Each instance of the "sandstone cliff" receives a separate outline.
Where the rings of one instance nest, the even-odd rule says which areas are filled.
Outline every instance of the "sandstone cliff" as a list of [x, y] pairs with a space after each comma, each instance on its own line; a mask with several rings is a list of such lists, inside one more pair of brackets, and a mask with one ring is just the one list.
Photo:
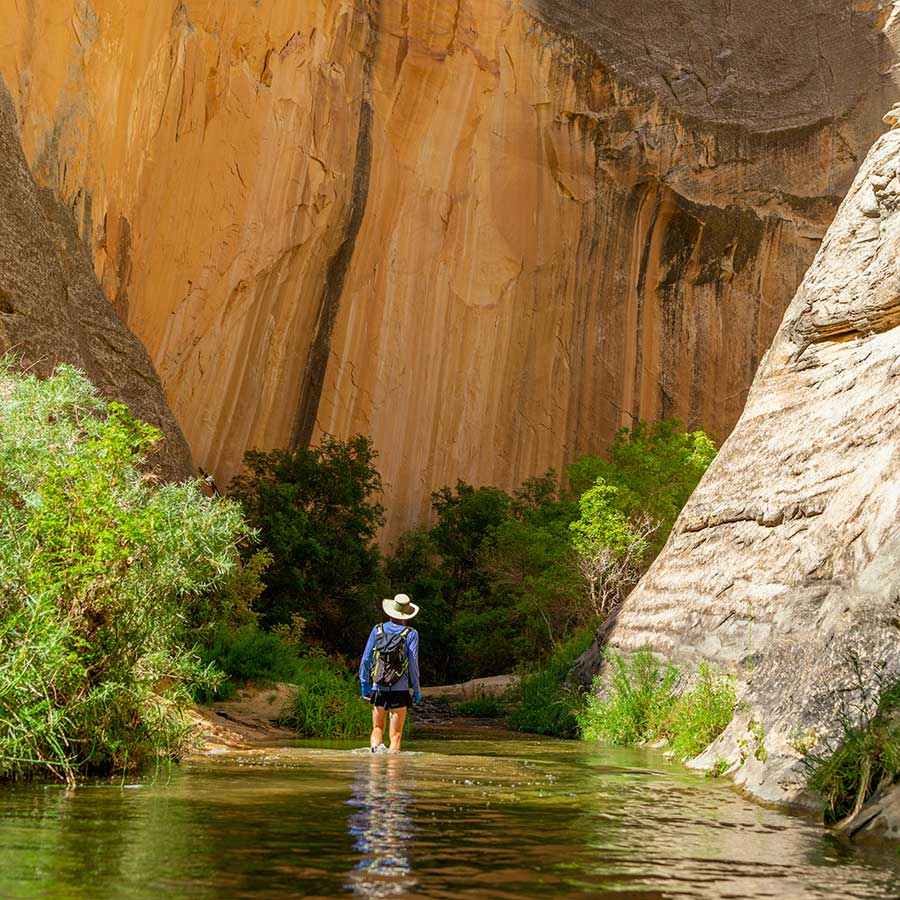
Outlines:
[[[629, 651], [648, 644], [661, 653], [690, 665], [706, 658], [739, 675], [745, 706], [705, 758], [724, 758], [736, 766], [748, 755], [734, 777], [755, 794], [773, 800], [797, 800], [804, 783], [797, 738], [812, 727], [822, 734], [835, 733], [837, 716], [860, 685], [854, 658], [868, 691], [900, 678], [900, 130], [891, 130], [874, 146], [792, 303], [753, 384], [746, 407], [736, 427], [682, 513], [663, 552], [627, 600], [609, 637], [610, 645]], [[900, 837], [900, 800], [895, 796], [893, 819], [875, 818], [869, 826], [890, 828]], [[758, 754], [747, 728], [750, 717], [763, 726], [765, 753]]]
[[135, 415], [162, 430], [164, 437], [153, 464], [164, 478], [187, 478], [193, 476], [190, 451], [167, 405], [158, 376], [146, 351], [112, 308], [96, 281], [90, 258], [75, 231], [69, 214], [51, 193], [37, 188], [19, 144], [14, 111], [8, 92], [0, 78], [0, 354], [12, 350], [23, 367], [47, 375], [60, 363], [70, 363], [84, 370], [105, 397], [126, 403]]
[[391, 535], [423, 516], [431, 489], [460, 478], [506, 485], [604, 444], [632, 416], [679, 416], [724, 438], [738, 417], [754, 370], [896, 90], [887, 0], [776, 1], [648, 0], [638, 7], [609, 0], [256, 0], [163, 0], [140, 8], [124, 0], [0, 0], [0, 70], [12, 85], [35, 175], [75, 210], [103, 287], [150, 352], [198, 462], [227, 483], [246, 448], [301, 444], [321, 433], [369, 432], [380, 449]]

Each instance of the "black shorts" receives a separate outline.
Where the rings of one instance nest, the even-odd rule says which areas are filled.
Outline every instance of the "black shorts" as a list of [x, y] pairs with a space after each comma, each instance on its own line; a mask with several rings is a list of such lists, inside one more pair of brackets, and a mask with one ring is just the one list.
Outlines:
[[385, 691], [375, 690], [372, 696], [372, 704], [376, 707], [382, 707], [386, 709], [393, 709], [405, 707], [412, 707], [412, 702], [409, 690], [390, 691], [390, 690]]

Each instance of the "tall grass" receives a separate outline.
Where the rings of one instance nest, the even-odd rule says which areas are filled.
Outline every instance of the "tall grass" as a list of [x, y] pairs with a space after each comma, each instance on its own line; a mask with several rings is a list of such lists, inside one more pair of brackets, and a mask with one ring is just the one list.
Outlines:
[[615, 652], [607, 655], [610, 671], [608, 684], [595, 680], [595, 690], [578, 719], [582, 735], [585, 739], [606, 741], [615, 744], [632, 744], [665, 740], [678, 758], [688, 759], [697, 755], [721, 734], [733, 716], [736, 699], [733, 679], [719, 674], [708, 663], [702, 663], [693, 689], [679, 693], [677, 687], [681, 673], [678, 667], [669, 662], [661, 663], [649, 647], [643, 647], [629, 658]]
[[712, 666], [705, 662], [700, 664], [698, 677], [693, 689], [681, 695], [675, 705], [668, 722], [669, 743], [675, 755], [682, 759], [689, 759], [698, 755], [723, 732], [733, 717], [736, 701], [736, 693], [733, 677], [719, 675]]
[[281, 720], [304, 736], [331, 738], [351, 737], [367, 733], [371, 727], [371, 705], [361, 698], [358, 683], [355, 678], [343, 670], [337, 662], [324, 657], [310, 657], [299, 661], [297, 673], [297, 695]]
[[663, 666], [648, 647], [639, 650], [629, 659], [620, 654], [608, 653], [606, 657], [610, 667], [609, 686], [604, 685], [600, 679], [595, 679], [595, 690], [578, 719], [582, 736], [589, 740], [603, 740], [615, 744], [631, 744], [656, 740], [667, 733], [666, 724], [676, 698], [675, 687], [680, 674], [679, 668], [668, 662]]
[[237, 628], [221, 627], [204, 651], [204, 660], [222, 676], [221, 682], [212, 689], [198, 690], [196, 698], [200, 702], [228, 700], [243, 684], [268, 685], [279, 681], [297, 686], [295, 698], [281, 717], [281, 722], [293, 728], [302, 736], [325, 738], [349, 737], [367, 732], [371, 724], [370, 706], [361, 698], [357, 681], [347, 670], [341, 660], [319, 655], [308, 655], [310, 649], [284, 635], [263, 630], [253, 623]]
[[469, 700], [457, 702], [452, 705], [453, 712], [458, 716], [485, 718], [501, 718], [506, 712], [506, 708], [503, 702], [496, 697], [487, 695], [482, 694]]
[[[840, 731], [836, 739], [825, 743], [821, 751], [808, 753], [804, 761], [808, 774], [808, 786], [824, 800], [824, 819], [829, 824], [854, 816], [867, 800], [879, 791], [900, 780], [900, 683], [881, 686], [873, 697], [860, 677], [858, 692], [861, 699], [855, 708], [848, 708], [845, 694], [840, 716]], [[881, 682], [876, 674], [875, 683]]]
[[509, 726], [518, 731], [565, 737], [576, 737], [578, 729], [576, 715], [581, 703], [581, 696], [576, 686], [567, 685], [566, 680], [575, 661], [588, 647], [592, 638], [591, 629], [582, 629], [568, 641], [558, 647], [542, 670], [526, 675], [522, 678], [517, 698], [508, 719]]

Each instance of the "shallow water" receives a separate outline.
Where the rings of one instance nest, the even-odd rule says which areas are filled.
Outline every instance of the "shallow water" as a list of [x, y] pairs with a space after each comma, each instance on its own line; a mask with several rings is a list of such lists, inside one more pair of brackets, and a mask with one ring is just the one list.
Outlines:
[[859, 898], [900, 897], [900, 867], [893, 851], [852, 849], [826, 834], [811, 820], [752, 804], [723, 783], [690, 773], [656, 753], [482, 732], [438, 734], [409, 741], [400, 756], [352, 752], [352, 744], [299, 744], [281, 749], [196, 758], [154, 779], [90, 783], [70, 793], [56, 786], [21, 786], [0, 790], [0, 898], [91, 898], [275, 898], [298, 897], [560, 898], [592, 895], [613, 898]]

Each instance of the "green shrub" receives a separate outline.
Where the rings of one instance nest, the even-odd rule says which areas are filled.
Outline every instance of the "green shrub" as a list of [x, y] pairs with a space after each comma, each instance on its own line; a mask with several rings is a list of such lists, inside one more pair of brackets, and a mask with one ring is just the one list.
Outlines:
[[497, 718], [502, 717], [506, 711], [504, 704], [497, 697], [482, 695], [467, 701], [459, 702], [452, 705], [453, 711], [458, 715], [472, 717]]
[[371, 727], [371, 705], [361, 698], [358, 681], [335, 662], [324, 657], [311, 657], [300, 660], [297, 672], [298, 691], [295, 699], [281, 721], [298, 731], [299, 735], [323, 738], [344, 738], [368, 733]]
[[[594, 693], [577, 719], [582, 736], [589, 740], [604, 740], [614, 744], [630, 744], [657, 740], [667, 735], [667, 720], [676, 698], [675, 686], [681, 671], [668, 661], [663, 667], [649, 647], [643, 647], [629, 659], [620, 654], [609, 652], [606, 657], [610, 668], [610, 682], [604, 695]], [[603, 690], [604, 686], [598, 677], [595, 681], [595, 691]]]
[[233, 629], [256, 624], [258, 617], [254, 607], [264, 588], [263, 576], [271, 561], [271, 555], [263, 550], [257, 550], [246, 560], [239, 559], [235, 567], [213, 592], [186, 599], [183, 609], [184, 631], [186, 639], [202, 644], [210, 644], [218, 631], [228, 627]]
[[184, 643], [184, 609], [196, 597], [210, 592], [232, 572], [237, 560], [236, 542], [247, 533], [238, 507], [229, 501], [206, 499], [196, 483], [158, 486], [140, 470], [160, 432], [131, 418], [123, 405], [101, 401], [86, 378], [75, 369], [61, 366], [49, 380], [17, 376], [5, 362], [0, 368], [0, 660], [0, 778], [51, 773], [72, 783], [79, 774], [120, 770], [179, 756], [190, 729], [184, 713], [191, 682], [211, 680], [212, 675]]
[[197, 693], [197, 699], [202, 702], [210, 699], [223, 700], [230, 698], [240, 685], [250, 682], [265, 684], [277, 682], [297, 682], [300, 663], [297, 647], [275, 634], [261, 630], [254, 624], [235, 629], [222, 628], [214, 636], [211, 645], [203, 651], [203, 661], [223, 674], [224, 678], [213, 690], [203, 689]]
[[732, 719], [736, 698], [733, 677], [717, 675], [715, 668], [704, 662], [700, 665], [698, 679], [693, 689], [682, 694], [677, 701], [667, 725], [670, 745], [675, 755], [682, 759], [689, 759], [699, 754], [721, 734]]
[[294, 450], [248, 451], [244, 458], [244, 471], [231, 482], [231, 495], [241, 502], [249, 522], [258, 531], [261, 545], [271, 558], [263, 577], [265, 589], [254, 604], [264, 627], [289, 624], [296, 614], [304, 618], [310, 639], [336, 652], [356, 652], [357, 644], [366, 640], [369, 614], [380, 597], [385, 597], [380, 552], [375, 539], [383, 518], [383, 509], [376, 499], [381, 491], [381, 479], [375, 467], [376, 454], [370, 439], [359, 435], [344, 441], [326, 435], [318, 446]]
[[577, 688], [566, 685], [567, 677], [575, 661], [588, 647], [592, 638], [592, 633], [588, 628], [577, 633], [553, 653], [544, 669], [523, 677], [520, 685], [517, 702], [509, 717], [509, 724], [514, 730], [565, 737], [577, 736], [577, 725], [576, 716], [582, 701], [580, 693]]
[[664, 543], [676, 517], [715, 454], [714, 443], [702, 432], [688, 433], [674, 420], [650, 424], [642, 422], [620, 432], [604, 455], [582, 456], [569, 466], [564, 478], [552, 471], [530, 479], [511, 492], [459, 482], [432, 494], [435, 527], [402, 538], [384, 569], [393, 592], [404, 591], [422, 604], [422, 673], [432, 683], [464, 681], [474, 677], [543, 666], [552, 647], [565, 641], [579, 628], [593, 628], [621, 600]]
[[596, 693], [590, 698], [578, 722], [584, 739], [601, 739], [617, 745], [666, 740], [677, 757], [687, 759], [696, 756], [721, 734], [732, 718], [736, 700], [734, 684], [732, 677], [718, 675], [712, 666], [702, 662], [694, 689], [678, 695], [675, 689], [680, 675], [679, 668], [668, 662], [663, 666], [648, 647], [643, 647], [629, 659], [617, 653], [609, 653], [610, 678], [608, 687], [595, 681]]
[[841, 716], [841, 732], [835, 742], [826, 742], [822, 751], [809, 753], [804, 760], [808, 773], [808, 786], [825, 800], [824, 816], [826, 823], [834, 823], [859, 811], [863, 804], [878, 791], [900, 780], [900, 682], [882, 688], [878, 697], [867, 697], [864, 688], [859, 706], [856, 710], [843, 709]]

